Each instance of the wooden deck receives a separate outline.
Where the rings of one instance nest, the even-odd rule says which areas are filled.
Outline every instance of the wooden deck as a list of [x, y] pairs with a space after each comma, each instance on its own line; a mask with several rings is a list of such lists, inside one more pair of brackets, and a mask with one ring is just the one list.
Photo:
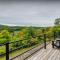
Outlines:
[[25, 60], [60, 60], [60, 49], [55, 48], [53, 49], [51, 44], [49, 44], [48, 46], [47, 44], [47, 49], [44, 49], [44, 48], [40, 50]]

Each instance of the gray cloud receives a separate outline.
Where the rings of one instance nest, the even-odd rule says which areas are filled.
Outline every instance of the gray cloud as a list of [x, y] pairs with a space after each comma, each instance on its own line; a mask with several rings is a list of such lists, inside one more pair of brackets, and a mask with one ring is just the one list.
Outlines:
[[29, 1], [31, 2], [25, 1], [21, 1], [17, 2], [19, 1], [15, 2], [17, 1], [11, 2], [12, 1], [8, 2], [9, 1], [5, 2], [0, 2], [0, 23], [2, 24], [6, 24], [13, 25], [11, 24], [16, 25], [28, 25], [41, 26], [52, 26], [54, 22], [54, 19], [60, 17], [60, 2], [39, 2], [41, 1], [37, 2], [39, 1], [35, 2], [33, 2]]

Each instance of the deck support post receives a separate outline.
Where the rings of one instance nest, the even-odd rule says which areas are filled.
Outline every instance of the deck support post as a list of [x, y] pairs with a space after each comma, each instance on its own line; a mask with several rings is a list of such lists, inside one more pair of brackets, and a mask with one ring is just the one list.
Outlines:
[[43, 38], [44, 42], [44, 49], [46, 49], [46, 35], [44, 31], [46, 30], [44, 29], [42, 30], [43, 34], [43, 36], [44, 40]]
[[46, 49], [46, 34], [44, 34], [44, 49]]
[[9, 60], [9, 43], [6, 43], [6, 60]]
[[54, 41], [52, 41], [52, 48], [54, 48]]

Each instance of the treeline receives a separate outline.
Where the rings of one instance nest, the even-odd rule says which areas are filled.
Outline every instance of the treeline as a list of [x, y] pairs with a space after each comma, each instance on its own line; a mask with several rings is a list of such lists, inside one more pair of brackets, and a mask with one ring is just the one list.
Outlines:
[[[53, 31], [58, 32], [60, 29], [60, 25], [58, 25], [51, 27], [34, 27], [30, 26], [32, 27], [28, 27], [14, 26], [10, 26], [0, 25], [0, 43], [4, 43], [10, 41], [20, 40], [24, 40], [25, 42], [25, 40], [29, 41], [33, 40], [33, 42], [35, 40], [36, 41], [37, 39], [38, 42], [43, 39], [43, 37], [42, 39], [43, 33], [44, 33], [48, 36], [46, 37], [49, 37], [53, 36], [53, 33], [51, 32], [55, 32]], [[44, 32], [43, 31], [44, 28]], [[31, 44], [32, 43], [33, 43], [32, 41]], [[48, 39], [49, 38], [47, 38], [47, 39]], [[36, 42], [34, 42], [34, 43], [35, 43]], [[50, 36], [50, 35], [51, 35], [51, 36]]]
[[[32, 46], [38, 44], [43, 43], [43, 38], [44, 40], [43, 33], [43, 29], [46, 29], [42, 27], [27, 27], [13, 26], [9, 26], [1, 25], [0, 28], [0, 44], [3, 43], [14, 41], [14, 43], [10, 44], [10, 50], [13, 50], [15, 48], [20, 48], [18, 47], [23, 48], [24, 48]], [[2, 49], [1, 50], [0, 52], [2, 53], [4, 53]], [[19, 41], [20, 42], [15, 42], [15, 41]], [[47, 40], [48, 40], [48, 39], [47, 38]], [[1, 47], [0, 46], [0, 48], [1, 48]], [[2, 51], [3, 52], [1, 52], [1, 51]]]
[[[43, 38], [44, 40], [43, 33], [47, 33], [46, 34], [47, 36], [46, 40], [48, 41], [52, 39], [51, 38], [52, 33], [51, 35], [52, 30], [51, 29], [53, 28], [49, 27], [31, 27], [33, 26], [29, 27], [25, 27], [15, 26], [7, 26], [1, 25], [0, 28], [0, 43], [10, 42], [13, 41], [17, 41], [17, 40], [21, 42], [15, 43], [13, 45], [14, 47], [23, 46], [28, 47], [26, 46], [31, 46], [39, 43], [43, 43]], [[43, 31], [44, 28], [44, 32]]]

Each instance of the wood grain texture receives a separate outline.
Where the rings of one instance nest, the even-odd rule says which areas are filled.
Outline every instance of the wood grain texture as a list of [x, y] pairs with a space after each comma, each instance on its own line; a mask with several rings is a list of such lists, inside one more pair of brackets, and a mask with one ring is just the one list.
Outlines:
[[51, 44], [49, 44], [48, 46], [47, 44], [47, 49], [44, 49], [44, 48], [40, 50], [25, 60], [60, 60], [60, 49], [54, 48], [53, 49]]

